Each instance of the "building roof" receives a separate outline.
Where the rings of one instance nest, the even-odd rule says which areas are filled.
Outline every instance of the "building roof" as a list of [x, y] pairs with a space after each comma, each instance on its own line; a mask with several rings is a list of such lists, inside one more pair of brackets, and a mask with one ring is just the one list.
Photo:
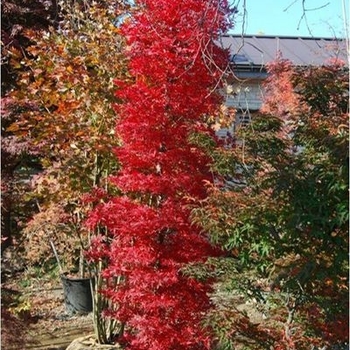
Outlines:
[[322, 65], [327, 63], [331, 58], [337, 58], [343, 60], [346, 64], [348, 63], [346, 47], [346, 43], [344, 39], [319, 38], [307, 37], [274, 36], [236, 35], [221, 36], [221, 43], [224, 48], [229, 48], [232, 62], [238, 67], [242, 67], [261, 68], [267, 63], [275, 59], [278, 52], [280, 52], [283, 58], [288, 59], [296, 66]]

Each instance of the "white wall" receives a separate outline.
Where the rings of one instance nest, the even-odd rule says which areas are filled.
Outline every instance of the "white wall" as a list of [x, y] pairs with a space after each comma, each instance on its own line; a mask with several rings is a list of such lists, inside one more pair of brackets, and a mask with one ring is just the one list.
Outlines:
[[224, 89], [222, 91], [225, 97], [225, 104], [228, 108], [232, 107], [236, 109], [236, 119], [232, 126], [228, 128], [222, 128], [216, 132], [218, 137], [224, 141], [228, 135], [233, 136], [236, 128], [243, 122], [245, 123], [249, 123], [251, 119], [251, 112], [259, 110], [262, 104], [263, 93], [263, 89], [261, 85], [262, 80], [246, 80], [238, 81], [236, 80]]
[[227, 95], [226, 102], [227, 107], [235, 107], [239, 113], [239, 111], [252, 110], [257, 110], [261, 108], [263, 92], [260, 81], [254, 81], [246, 82], [242, 82], [237, 82], [232, 84], [233, 93]]

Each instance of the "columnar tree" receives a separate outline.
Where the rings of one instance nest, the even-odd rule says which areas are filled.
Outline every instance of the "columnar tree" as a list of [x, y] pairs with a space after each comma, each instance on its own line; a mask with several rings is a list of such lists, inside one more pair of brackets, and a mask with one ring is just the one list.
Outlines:
[[218, 35], [228, 24], [227, 15], [229, 11], [225, 1], [169, 0], [143, 0], [137, 2], [135, 12], [121, 27], [126, 39], [130, 73], [134, 79], [132, 85], [117, 80], [117, 96], [121, 102], [115, 106], [120, 119], [115, 130], [122, 140], [122, 146], [114, 149], [123, 169], [110, 180], [121, 192], [120, 196], [111, 198], [92, 211], [88, 224], [92, 226], [99, 224], [104, 225], [108, 231], [109, 240], [104, 239], [96, 240], [91, 252], [91, 258], [107, 258], [108, 264], [104, 274], [106, 279], [121, 276], [118, 288], [109, 288], [104, 291], [119, 308], [109, 315], [124, 323], [126, 327], [123, 339], [131, 349], [200, 349], [210, 347], [210, 338], [201, 325], [203, 313], [211, 306], [207, 295], [209, 284], [182, 275], [181, 269], [186, 263], [203, 261], [209, 256], [217, 253], [210, 245], [198, 226], [190, 224], [188, 207], [189, 198], [202, 199], [206, 196], [204, 181], [211, 181], [208, 156], [194, 141], [200, 133], [204, 138], [211, 139], [211, 133], [204, 125], [205, 118], [214, 113], [221, 99], [213, 92], [227, 59], [227, 54], [216, 46], [214, 42]]

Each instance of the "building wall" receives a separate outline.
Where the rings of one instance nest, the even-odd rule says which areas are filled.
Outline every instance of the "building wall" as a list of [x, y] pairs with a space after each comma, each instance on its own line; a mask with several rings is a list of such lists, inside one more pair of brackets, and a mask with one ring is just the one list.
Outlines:
[[237, 112], [243, 112], [247, 110], [259, 110], [262, 104], [263, 90], [260, 80], [255, 80], [253, 81], [238, 81], [232, 83], [232, 88], [233, 92], [231, 94], [227, 94], [226, 101], [226, 105], [229, 107], [233, 107], [237, 109]]
[[234, 80], [223, 92], [225, 96], [225, 103], [226, 107], [236, 109], [236, 117], [234, 122], [229, 128], [222, 128], [217, 131], [217, 135], [221, 140], [226, 140], [234, 136], [236, 129], [243, 125], [247, 125], [251, 120], [252, 114], [260, 109], [262, 105], [263, 94], [262, 79], [243, 79], [241, 80]]

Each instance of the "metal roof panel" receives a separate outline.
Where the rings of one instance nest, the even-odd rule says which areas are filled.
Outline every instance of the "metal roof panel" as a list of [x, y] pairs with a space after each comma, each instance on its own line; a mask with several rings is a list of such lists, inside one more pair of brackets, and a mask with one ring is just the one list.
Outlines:
[[244, 36], [234, 35], [229, 36], [223, 36], [221, 39], [222, 46], [229, 49], [233, 62], [237, 65], [245, 65], [249, 64], [253, 66], [263, 66], [276, 58], [278, 52], [281, 52], [282, 57], [290, 60], [293, 64], [298, 66], [319, 65], [326, 64], [329, 59], [334, 58], [338, 58], [342, 60], [347, 64], [347, 59], [346, 44], [344, 39], [319, 38], [305, 37], [289, 37], [267, 36], [254, 36], [248, 35]]

